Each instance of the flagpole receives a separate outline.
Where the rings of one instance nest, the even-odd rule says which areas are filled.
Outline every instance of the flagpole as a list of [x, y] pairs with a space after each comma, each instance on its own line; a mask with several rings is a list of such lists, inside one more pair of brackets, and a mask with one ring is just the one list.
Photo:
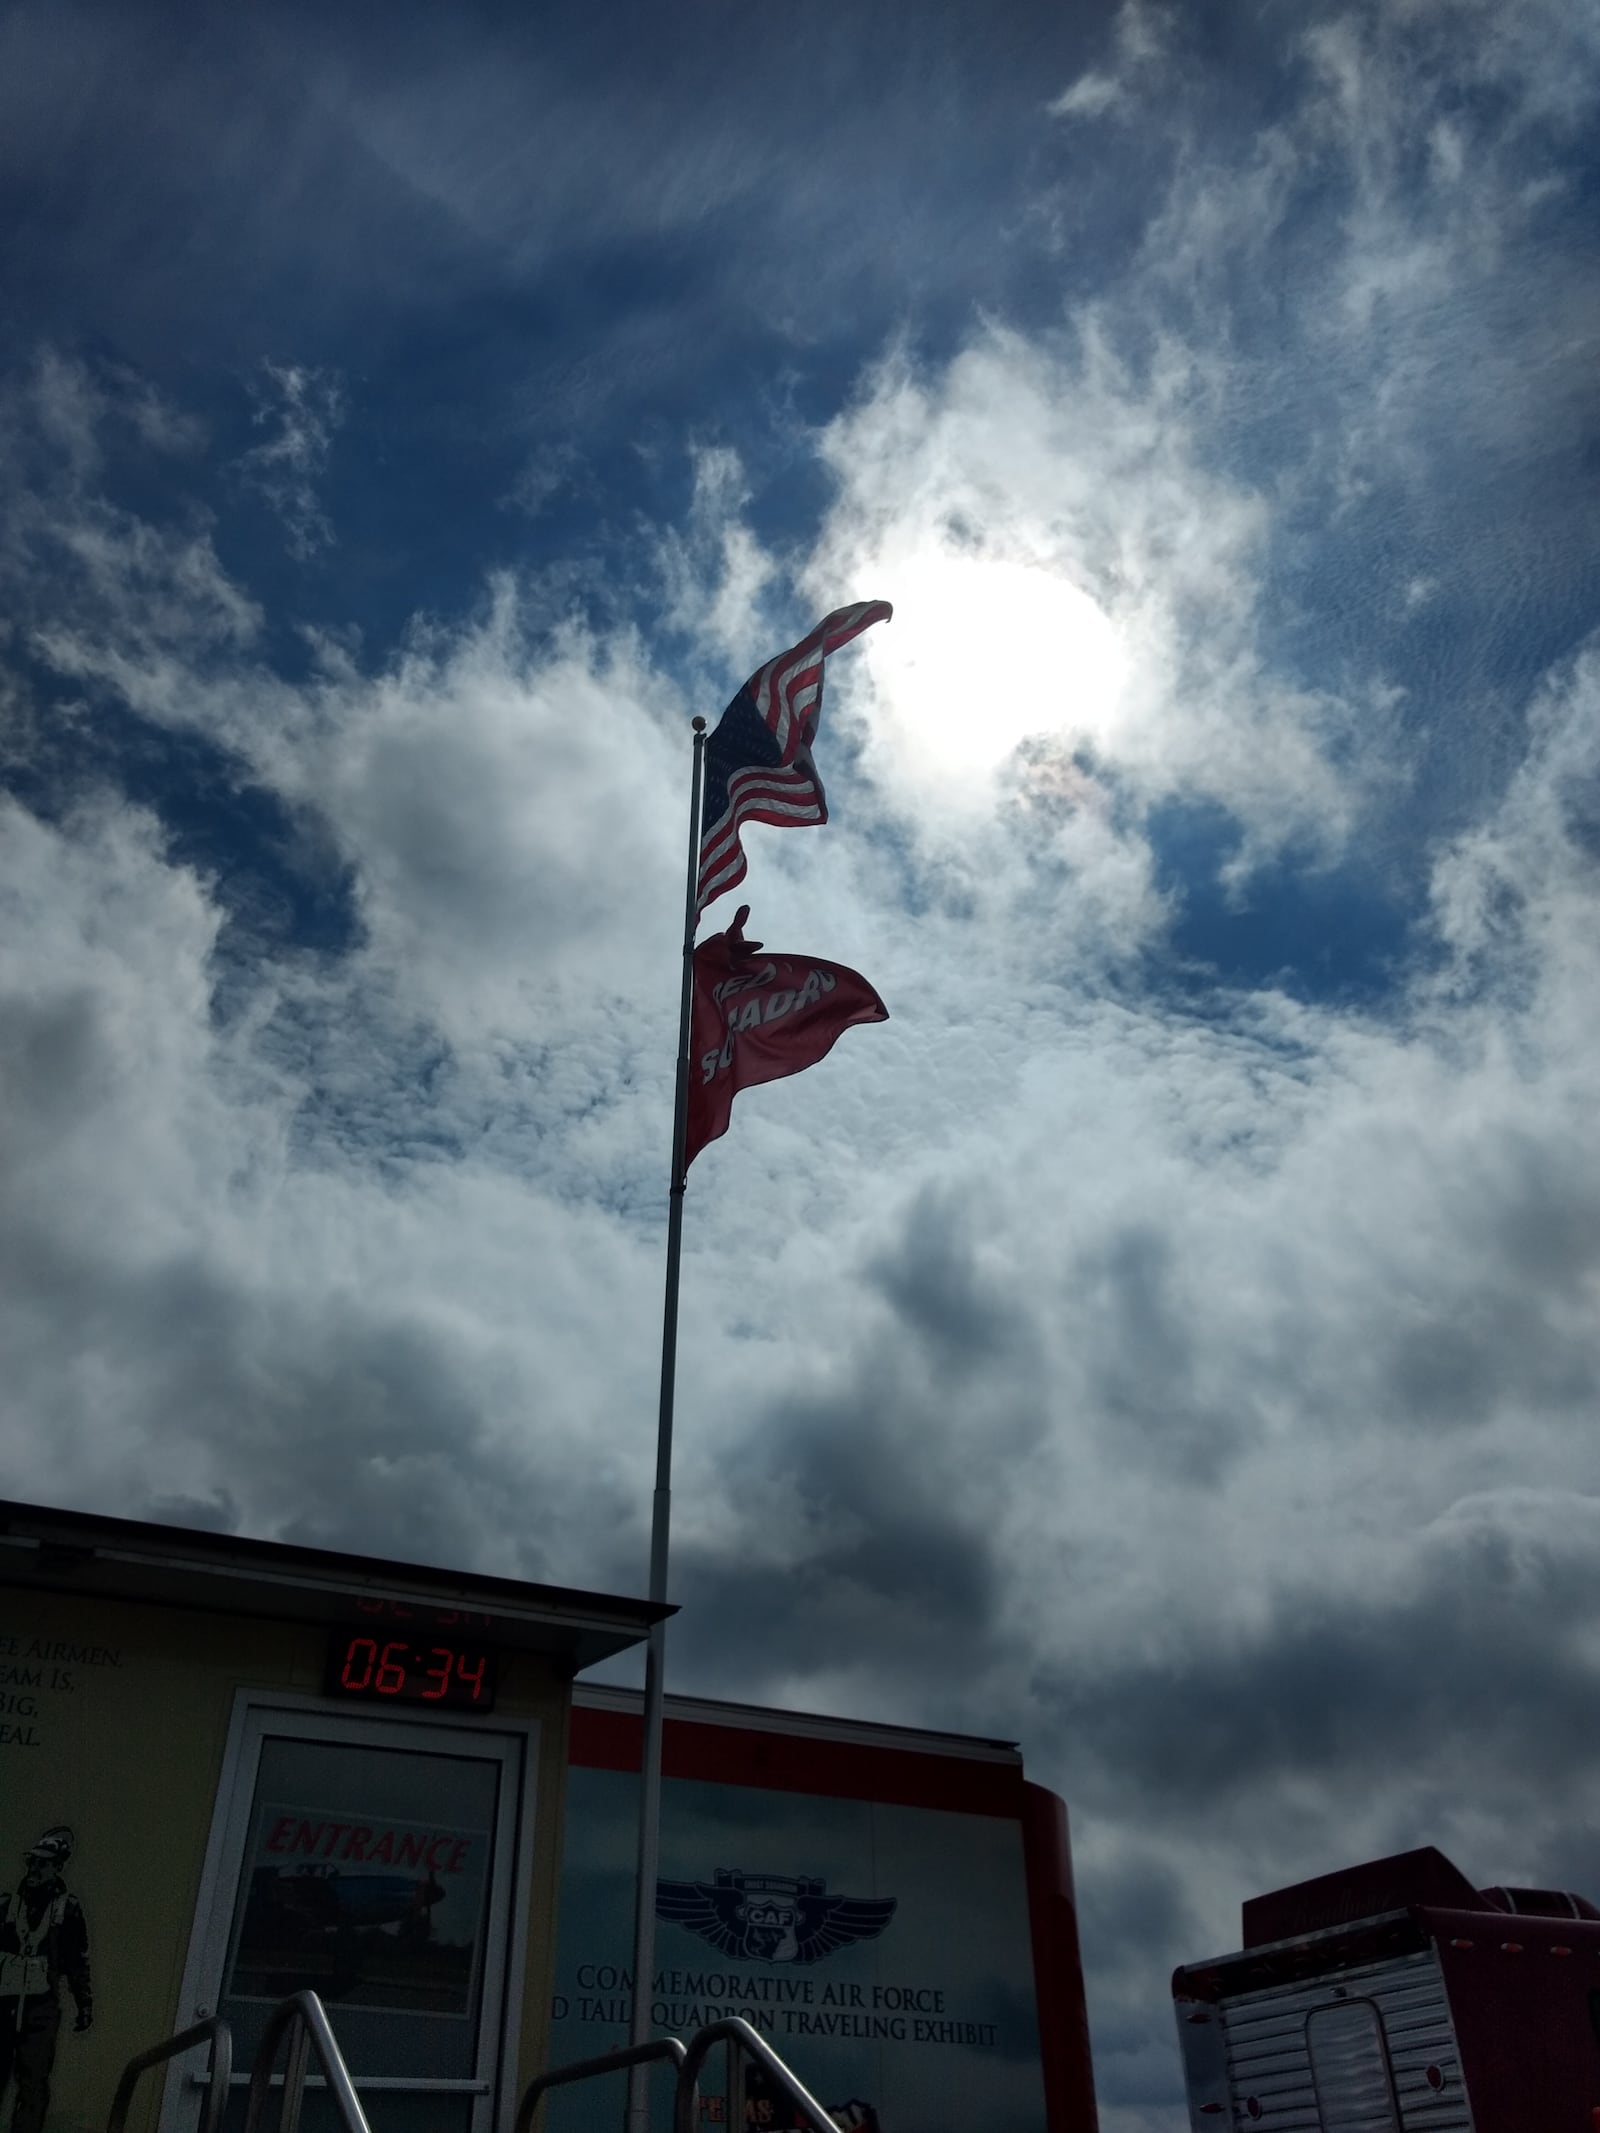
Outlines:
[[[680, 1260], [686, 1175], [685, 1153], [689, 1080], [694, 940], [697, 925], [701, 796], [706, 720], [698, 715], [693, 720], [693, 758], [664, 1305], [655, 1484], [652, 1507], [649, 1600], [663, 1604], [667, 1597], [671, 1499], [671, 1469]], [[655, 1622], [647, 1640], [636, 1879], [630, 2045], [642, 2044], [649, 2039], [654, 1960], [655, 1894], [658, 1879], [666, 1623]], [[629, 2070], [627, 2133], [648, 2133], [648, 2065], [637, 2065]]]

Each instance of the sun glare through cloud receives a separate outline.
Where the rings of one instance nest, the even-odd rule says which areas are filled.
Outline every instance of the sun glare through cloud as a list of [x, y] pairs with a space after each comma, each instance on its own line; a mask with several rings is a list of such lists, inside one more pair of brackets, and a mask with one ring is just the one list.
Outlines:
[[940, 551], [881, 574], [896, 611], [890, 627], [876, 632], [866, 648], [881, 720], [892, 732], [892, 745], [913, 770], [941, 780], [970, 780], [998, 768], [1030, 734], [1066, 729], [1104, 741], [1116, 731], [1129, 671], [1128, 647], [1114, 622], [1087, 592], [1059, 573], [1041, 565]]

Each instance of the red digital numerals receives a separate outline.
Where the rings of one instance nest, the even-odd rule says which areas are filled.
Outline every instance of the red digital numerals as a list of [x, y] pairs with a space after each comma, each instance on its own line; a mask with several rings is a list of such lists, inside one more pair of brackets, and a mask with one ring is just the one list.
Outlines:
[[452, 1684], [459, 1684], [455, 1702], [478, 1704], [485, 1700], [487, 1655], [481, 1651], [474, 1654], [443, 1646], [417, 1647], [400, 1638], [381, 1645], [373, 1638], [357, 1637], [348, 1641], [338, 1678], [340, 1687], [351, 1694], [370, 1693], [385, 1697], [404, 1696], [417, 1701], [439, 1702], [451, 1698]]

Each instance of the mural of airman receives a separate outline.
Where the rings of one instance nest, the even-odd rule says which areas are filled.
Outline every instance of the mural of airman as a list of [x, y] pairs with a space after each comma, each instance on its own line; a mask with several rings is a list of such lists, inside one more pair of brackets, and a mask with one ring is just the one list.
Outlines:
[[62, 2017], [59, 1988], [64, 1979], [76, 2007], [75, 2031], [87, 2031], [93, 2019], [87, 1924], [80, 1904], [67, 1888], [62, 1872], [75, 1849], [73, 1831], [62, 1824], [46, 1829], [24, 1855], [24, 1871], [15, 1890], [0, 1895], [0, 2103], [9, 2081], [16, 2088], [10, 2133], [41, 2133], [49, 2103], [51, 2075]]

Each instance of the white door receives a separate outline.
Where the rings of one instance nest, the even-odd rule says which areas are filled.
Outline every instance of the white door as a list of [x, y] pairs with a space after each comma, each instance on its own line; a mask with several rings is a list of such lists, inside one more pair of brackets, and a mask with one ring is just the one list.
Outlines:
[[[367, 1718], [297, 1699], [244, 1698], [235, 1717], [186, 1974], [180, 2022], [219, 2012], [234, 2031], [235, 2089], [229, 2127], [243, 2124], [243, 2087], [273, 2005], [304, 1987], [320, 1996], [375, 2133], [487, 2133], [516, 2101], [500, 2095], [502, 2064], [515, 2069], [515, 2037], [506, 2012], [519, 2004], [527, 1903], [536, 1726], [467, 1728], [426, 1719]], [[191, 2062], [167, 2091], [170, 2133], [187, 2133], [197, 2120], [201, 2078]], [[314, 2085], [307, 2096], [302, 2133], [335, 2133], [329, 2099]]]

